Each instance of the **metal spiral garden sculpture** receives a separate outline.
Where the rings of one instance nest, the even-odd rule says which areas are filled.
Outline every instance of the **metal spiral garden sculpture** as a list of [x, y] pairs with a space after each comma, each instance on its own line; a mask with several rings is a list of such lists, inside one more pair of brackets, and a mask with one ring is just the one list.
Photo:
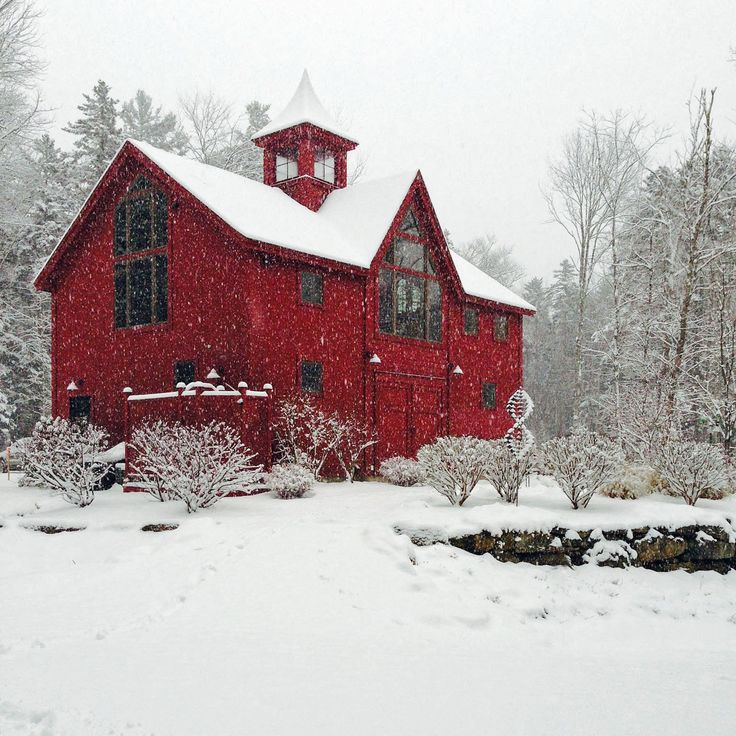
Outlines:
[[534, 407], [532, 399], [523, 388], [519, 388], [509, 399], [506, 405], [506, 410], [511, 417], [514, 423], [505, 434], [504, 439], [512, 453], [519, 459], [526, 455], [532, 448], [534, 444], [534, 436], [525, 426], [526, 421], [532, 413]]

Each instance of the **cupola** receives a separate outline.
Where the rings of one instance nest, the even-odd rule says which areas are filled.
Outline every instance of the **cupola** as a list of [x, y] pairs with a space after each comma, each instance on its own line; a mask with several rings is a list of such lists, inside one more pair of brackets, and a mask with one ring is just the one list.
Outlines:
[[345, 187], [347, 183], [347, 152], [355, 148], [358, 143], [343, 132], [317, 97], [306, 69], [291, 100], [280, 114], [253, 136], [253, 142], [264, 150], [263, 163], [263, 180], [265, 184], [279, 187], [296, 201], [314, 211], [318, 210], [329, 193], [335, 189]]

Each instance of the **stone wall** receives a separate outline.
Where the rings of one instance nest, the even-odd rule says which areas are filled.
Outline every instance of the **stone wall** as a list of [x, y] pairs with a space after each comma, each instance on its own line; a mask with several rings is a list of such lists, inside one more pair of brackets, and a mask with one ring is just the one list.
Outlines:
[[[441, 540], [474, 554], [490, 554], [503, 562], [525, 562], [536, 565], [558, 565], [575, 566], [588, 563], [616, 567], [635, 566], [657, 571], [684, 570], [688, 571], [711, 570], [723, 573], [736, 568], [736, 538], [724, 528], [716, 526], [684, 526], [673, 530], [662, 527], [648, 527], [625, 530], [602, 531], [598, 529], [585, 531], [577, 531], [561, 528], [532, 532], [508, 531], [498, 534], [483, 532]], [[407, 532], [415, 544], [424, 545], [441, 541], [419, 532]]]

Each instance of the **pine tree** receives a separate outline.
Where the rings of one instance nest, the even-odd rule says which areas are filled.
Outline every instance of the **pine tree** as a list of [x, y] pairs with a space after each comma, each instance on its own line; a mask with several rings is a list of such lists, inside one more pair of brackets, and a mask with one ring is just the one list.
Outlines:
[[118, 118], [118, 100], [113, 99], [110, 94], [110, 88], [102, 79], [94, 87], [91, 95], [83, 94], [84, 102], [77, 108], [83, 115], [76, 121], [71, 123], [63, 129], [77, 137], [73, 144], [76, 150], [75, 158], [82, 168], [85, 185], [90, 188], [96, 183], [112, 159], [121, 142], [121, 129], [117, 126]]
[[188, 140], [186, 134], [176, 116], [173, 112], [163, 113], [160, 106], [154, 108], [152, 98], [143, 90], [139, 89], [134, 98], [124, 103], [120, 114], [124, 137], [144, 141], [156, 147], [182, 155], [186, 152]]

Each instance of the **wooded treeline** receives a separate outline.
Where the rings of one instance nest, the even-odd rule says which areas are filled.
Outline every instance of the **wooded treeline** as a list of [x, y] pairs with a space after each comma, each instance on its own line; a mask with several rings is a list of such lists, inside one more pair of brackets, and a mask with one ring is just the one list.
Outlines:
[[132, 98], [121, 103], [102, 79], [89, 92], [82, 95], [78, 117], [63, 128], [74, 140], [70, 150], [61, 149], [48, 133], [51, 120], [36, 89], [44, 66], [39, 59], [36, 29], [38, 14], [32, 2], [24, 0], [0, 0], [0, 448], [8, 439], [28, 435], [39, 417], [50, 410], [50, 327], [48, 295], [36, 293], [32, 280], [124, 140], [130, 137], [253, 178], [261, 178], [261, 152], [250, 140], [252, 134], [269, 122], [268, 105], [252, 100], [241, 113], [210, 91], [197, 91], [181, 99], [179, 112], [163, 111], [142, 88]]

